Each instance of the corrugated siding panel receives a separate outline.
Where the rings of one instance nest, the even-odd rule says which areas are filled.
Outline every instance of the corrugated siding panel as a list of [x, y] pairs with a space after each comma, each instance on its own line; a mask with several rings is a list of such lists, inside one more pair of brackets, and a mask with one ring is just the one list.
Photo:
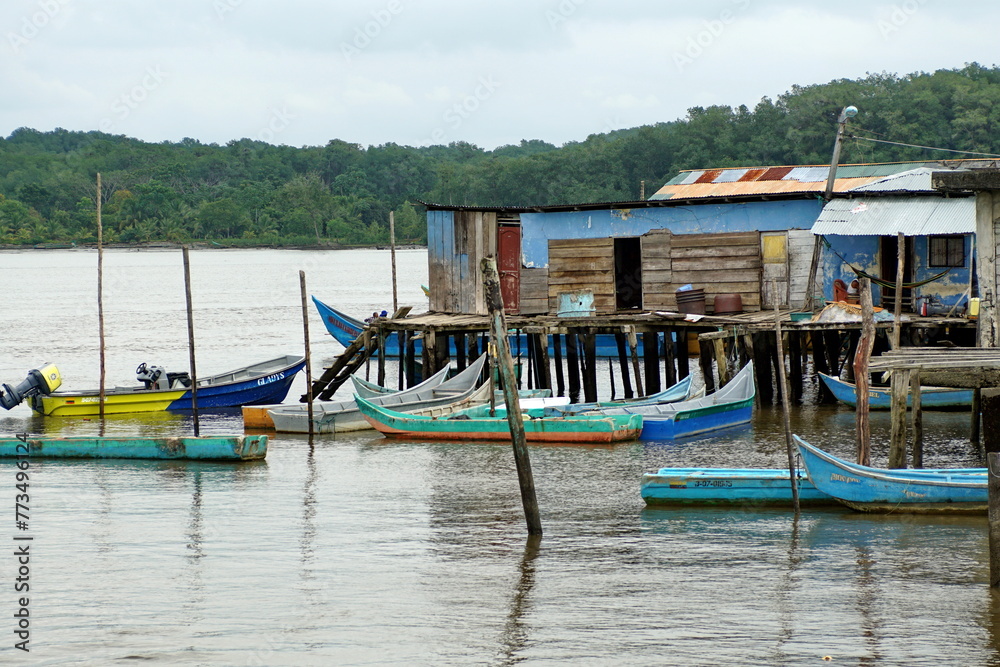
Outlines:
[[971, 198], [913, 197], [871, 197], [871, 198], [837, 199], [827, 203], [812, 229], [813, 234], [828, 235], [856, 235], [873, 236], [894, 235], [900, 232], [907, 236], [920, 236], [934, 234], [967, 234], [975, 232], [975, 200]]

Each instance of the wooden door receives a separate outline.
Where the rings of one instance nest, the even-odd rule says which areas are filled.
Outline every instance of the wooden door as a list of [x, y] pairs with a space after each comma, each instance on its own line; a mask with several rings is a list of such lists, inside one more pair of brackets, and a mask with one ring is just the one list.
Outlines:
[[785, 231], [780, 232], [767, 232], [761, 233], [761, 250], [763, 271], [761, 288], [762, 304], [763, 309], [772, 309], [776, 306], [788, 306], [789, 274], [788, 239]]
[[498, 269], [501, 293], [505, 312], [512, 314], [519, 314], [519, 304], [521, 253], [521, 237], [519, 225], [501, 224], [498, 227]]

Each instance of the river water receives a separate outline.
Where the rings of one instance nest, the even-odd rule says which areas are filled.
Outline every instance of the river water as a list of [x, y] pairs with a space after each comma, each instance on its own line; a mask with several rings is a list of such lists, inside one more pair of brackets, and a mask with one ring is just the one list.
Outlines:
[[[0, 563], [0, 661], [13, 664], [438, 665], [482, 664], [779, 665], [826, 664], [1000, 665], [1000, 599], [989, 587], [986, 517], [867, 516], [837, 509], [792, 513], [759, 509], [646, 509], [638, 493], [642, 473], [667, 465], [784, 467], [784, 439], [779, 409], [758, 408], [751, 427], [693, 441], [609, 446], [532, 446], [531, 456], [545, 536], [535, 543], [526, 534], [510, 445], [390, 442], [373, 432], [316, 438], [273, 436], [266, 461], [246, 464], [96, 461], [30, 462], [30, 654], [14, 649], [18, 599], [14, 550], [15, 467], [0, 462], [0, 499], [11, 509], [0, 537], [10, 545]], [[392, 306], [389, 251], [209, 250], [190, 253], [199, 375], [218, 372], [303, 349], [299, 270], [305, 270], [310, 293], [359, 317]], [[29, 369], [56, 362], [67, 389], [97, 386], [96, 251], [0, 252], [0, 382], [18, 383]], [[189, 360], [180, 251], [105, 252], [105, 296], [108, 384], [131, 384], [140, 361], [185, 371]], [[792, 413], [793, 431], [835, 453], [851, 456], [855, 414], [846, 408], [807, 403]], [[974, 466], [965, 414], [925, 414], [928, 466]], [[0, 432], [98, 433], [98, 420], [35, 418], [23, 405], [0, 416]], [[426, 251], [397, 252], [400, 304], [425, 309]], [[105, 433], [190, 433], [189, 417], [159, 414], [108, 418]], [[316, 368], [340, 351], [310, 306], [310, 339]], [[242, 431], [236, 413], [202, 417], [202, 433]], [[872, 414], [875, 463], [885, 464], [888, 419]], [[289, 395], [294, 400], [306, 386], [301, 378]]]

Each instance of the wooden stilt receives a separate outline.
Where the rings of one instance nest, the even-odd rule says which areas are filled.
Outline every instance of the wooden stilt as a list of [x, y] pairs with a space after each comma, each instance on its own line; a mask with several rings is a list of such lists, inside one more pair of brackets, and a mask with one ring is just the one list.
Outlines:
[[453, 336], [454, 344], [456, 352], [456, 368], [459, 372], [465, 369], [468, 363], [466, 351], [466, 341], [467, 335], [464, 333], [455, 333]]
[[689, 358], [687, 343], [687, 338], [688, 334], [686, 329], [682, 329], [678, 332], [677, 339], [674, 344], [676, 352], [675, 356], [677, 360], [678, 376], [677, 381], [682, 380], [690, 375]]
[[982, 438], [982, 446], [986, 455], [995, 452], [1000, 452], [1000, 388], [985, 388], [981, 390]]
[[494, 258], [484, 258], [481, 265], [487, 304], [491, 319], [491, 338], [497, 349], [499, 372], [503, 379], [504, 395], [511, 435], [522, 501], [529, 535], [542, 535], [542, 529], [526, 440], [514, 374], [513, 362], [511, 357], [502, 301], [500, 293], [499, 277]]
[[888, 468], [907, 468], [906, 453], [906, 397], [909, 384], [909, 370], [895, 370], [892, 375], [891, 382], [891, 431], [888, 464]]
[[827, 358], [827, 365], [829, 369], [829, 374], [835, 376], [839, 376], [841, 371], [840, 359], [841, 339], [840, 331], [830, 330], [821, 332], [824, 339], [824, 347]]
[[719, 388], [723, 387], [729, 382], [731, 375], [729, 368], [727, 356], [725, 350], [725, 340], [718, 338], [712, 341], [713, 350], [715, 358], [717, 371], [719, 378]]
[[554, 362], [556, 373], [556, 380], [557, 386], [555, 395], [560, 396], [566, 396], [565, 389], [565, 382], [562, 355], [562, 336], [559, 334], [552, 334], [553, 346]]
[[310, 438], [314, 435], [312, 376], [309, 330], [307, 294], [305, 271], [299, 270], [301, 302], [301, 309], [303, 321], [304, 352], [305, 354], [305, 371], [307, 387], [307, 406], [308, 434]]
[[193, 431], [195, 437], [199, 437], [199, 414], [197, 402], [197, 389], [198, 379], [196, 371], [196, 363], [191, 286], [189, 251], [187, 246], [182, 246], [182, 253], [184, 273], [188, 335], [190, 370]]
[[659, 354], [659, 335], [654, 332], [651, 333], [647, 332], [642, 334], [644, 352], [643, 356], [645, 380], [645, 395], [654, 394], [661, 391]]
[[386, 380], [385, 351], [387, 335], [381, 323], [378, 328], [378, 349], [377, 372], [377, 385], [385, 386]]
[[[775, 319], [775, 337], [778, 363], [776, 371], [781, 389], [783, 422], [786, 444], [786, 450], [789, 472], [796, 470], [794, 448], [790, 423], [790, 408], [789, 393], [785, 368], [783, 338], [778, 301], [776, 298], [774, 307]], [[797, 514], [800, 510], [797, 476], [790, 473], [790, 483], [792, 495], [793, 511]], [[777, 281], [774, 281], [772, 293], [777, 294]]]
[[699, 341], [700, 356], [699, 361], [704, 380], [706, 394], [714, 393], [716, 387], [712, 363], [713, 357], [712, 343], [709, 341]]
[[570, 402], [575, 403], [579, 402], [580, 396], [580, 372], [577, 335], [574, 330], [566, 335], [566, 356], [568, 379], [568, 386]]
[[638, 345], [636, 333], [634, 327], [628, 327], [627, 336], [635, 379], [636, 391], [638, 395], [645, 395], [642, 379], [640, 372], [637, 348]]
[[598, 400], [596, 374], [596, 342], [594, 333], [590, 332], [583, 335], [583, 355], [585, 362], [584, 389], [585, 402], [594, 402]]
[[[628, 364], [629, 362], [626, 350], [626, 338], [624, 332], [617, 332], [614, 334], [618, 355], [619, 366], [621, 371], [623, 394], [624, 398], [633, 398], [634, 396]], [[612, 393], [612, 401], [616, 397]]]
[[406, 386], [408, 387], [416, 385], [416, 371], [415, 348], [412, 332], [406, 332], [405, 336], [406, 362]]
[[869, 393], [868, 389], [870, 375], [868, 369], [869, 358], [874, 342], [875, 330], [870, 281], [868, 278], [861, 278], [860, 285], [860, 299], [862, 310], [862, 329], [863, 333], [860, 340], [864, 343], [858, 345], [853, 367], [860, 383], [856, 385], [856, 440], [857, 462], [862, 465], [870, 466]]
[[796, 331], [790, 331], [787, 333], [789, 345], [788, 351], [789, 363], [789, 382], [790, 396], [791, 400], [797, 403], [801, 402], [803, 389], [802, 346], [802, 337], [800, 332]]
[[674, 329], [669, 328], [662, 332], [663, 342], [664, 378], [667, 387], [672, 386], [678, 381], [676, 363], [676, 351], [674, 341]]
[[979, 450], [981, 454], [985, 451], [982, 446], [981, 437], [981, 428], [982, 390], [976, 387], [973, 391], [971, 411], [970, 413], [971, 419], [971, 425], [970, 440]]
[[774, 386], [771, 373], [771, 356], [768, 349], [767, 338], [764, 334], [753, 334], [754, 371], [756, 378], [757, 389], [761, 405], [771, 405], [774, 400]]
[[990, 587], [1000, 587], [1000, 453], [989, 453], [987, 457], [988, 477], [988, 519], [989, 529], [988, 534], [990, 573]]
[[919, 370], [912, 370], [910, 376], [911, 418], [913, 435], [912, 448], [912, 464], [913, 468], [923, 468], [923, 427], [921, 397], [921, 382]]

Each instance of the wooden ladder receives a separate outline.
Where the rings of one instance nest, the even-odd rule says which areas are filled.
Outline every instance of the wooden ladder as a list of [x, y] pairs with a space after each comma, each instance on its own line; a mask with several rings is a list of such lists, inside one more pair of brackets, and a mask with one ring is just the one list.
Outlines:
[[[369, 325], [362, 332], [334, 361], [312, 385], [312, 393], [315, 400], [329, 401], [334, 394], [367, 359], [379, 349], [379, 338], [374, 327]], [[410, 305], [399, 308], [393, 315], [392, 319], [400, 319], [406, 316], [411, 310]], [[300, 398], [300, 402], [305, 402], [309, 399], [307, 394], [303, 394]]]

